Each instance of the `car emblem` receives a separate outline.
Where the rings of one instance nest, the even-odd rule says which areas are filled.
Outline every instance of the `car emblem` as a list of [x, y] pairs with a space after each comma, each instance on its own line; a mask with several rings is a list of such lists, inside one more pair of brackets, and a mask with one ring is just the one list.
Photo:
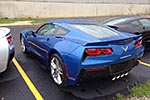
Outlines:
[[128, 50], [128, 46], [124, 47], [121, 48], [126, 52]]

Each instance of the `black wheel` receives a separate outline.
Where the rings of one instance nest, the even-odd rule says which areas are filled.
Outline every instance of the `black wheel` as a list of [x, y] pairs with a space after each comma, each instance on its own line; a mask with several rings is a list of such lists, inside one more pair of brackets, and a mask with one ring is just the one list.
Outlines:
[[20, 38], [21, 48], [23, 53], [27, 53], [26, 45], [25, 45], [24, 41], [24, 37], [22, 35]]
[[66, 87], [67, 85], [67, 79], [66, 74], [64, 69], [64, 65], [61, 59], [58, 54], [54, 54], [51, 56], [50, 63], [50, 67], [51, 71], [50, 69], [52, 79], [53, 79], [57, 86], [62, 87]]

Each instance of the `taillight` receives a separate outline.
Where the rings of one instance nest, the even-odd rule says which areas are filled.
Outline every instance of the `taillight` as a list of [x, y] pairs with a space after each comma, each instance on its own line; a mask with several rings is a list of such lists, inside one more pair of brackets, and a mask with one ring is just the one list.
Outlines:
[[112, 54], [112, 49], [110, 48], [105, 48], [100, 50], [104, 53], [103, 54], [107, 55], [108, 54]]
[[100, 49], [86, 49], [85, 51], [88, 56], [96, 56], [101, 54], [101, 53]]
[[96, 56], [103, 55], [112, 54], [112, 49], [110, 48], [87, 48], [85, 51], [85, 52], [87, 55], [88, 56]]
[[139, 39], [136, 43], [135, 41], [134, 48], [136, 48], [142, 45], [142, 38], [140, 41]]
[[9, 43], [12, 41], [12, 37], [11, 36], [7, 37], [8, 44]]

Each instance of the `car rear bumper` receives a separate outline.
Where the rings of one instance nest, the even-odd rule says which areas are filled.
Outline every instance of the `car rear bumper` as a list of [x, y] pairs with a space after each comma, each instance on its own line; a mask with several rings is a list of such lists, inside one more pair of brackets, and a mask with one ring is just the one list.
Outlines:
[[120, 76], [127, 73], [133, 68], [138, 65], [138, 63], [137, 59], [133, 59], [129, 60], [125, 62], [115, 64], [109, 65], [111, 66], [107, 66], [96, 68], [83, 68], [80, 72], [77, 82], [77, 83], [82, 81], [88, 79], [98, 78], [111, 77], [111, 78], [115, 76]]
[[10, 62], [13, 58], [15, 54], [15, 50], [14, 45], [12, 42], [9, 46], [9, 58], [8, 62]]
[[9, 62], [12, 60], [15, 54], [15, 51], [12, 51], [9, 55]]
[[8, 54], [8, 58], [5, 63], [1, 64], [0, 65], [1, 65], [0, 68], [0, 73], [4, 72], [7, 68], [10, 62], [13, 58], [15, 54], [15, 50], [13, 42], [11, 45], [9, 45], [8, 49], [9, 47], [8, 51], [9, 49]]

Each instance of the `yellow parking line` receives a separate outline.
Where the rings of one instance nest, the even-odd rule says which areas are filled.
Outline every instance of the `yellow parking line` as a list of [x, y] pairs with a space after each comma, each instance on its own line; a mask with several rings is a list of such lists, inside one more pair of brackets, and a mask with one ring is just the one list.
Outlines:
[[138, 60], [140, 64], [144, 65], [148, 67], [150, 67], [150, 64], [143, 62], [139, 60]]
[[31, 92], [32, 92], [36, 99], [37, 100], [45, 100], [43, 98], [38, 91], [34, 85], [28, 77], [24, 71], [15, 58], [12, 59], [14, 60], [12, 60], [18, 70], [25, 82], [29, 88]]

